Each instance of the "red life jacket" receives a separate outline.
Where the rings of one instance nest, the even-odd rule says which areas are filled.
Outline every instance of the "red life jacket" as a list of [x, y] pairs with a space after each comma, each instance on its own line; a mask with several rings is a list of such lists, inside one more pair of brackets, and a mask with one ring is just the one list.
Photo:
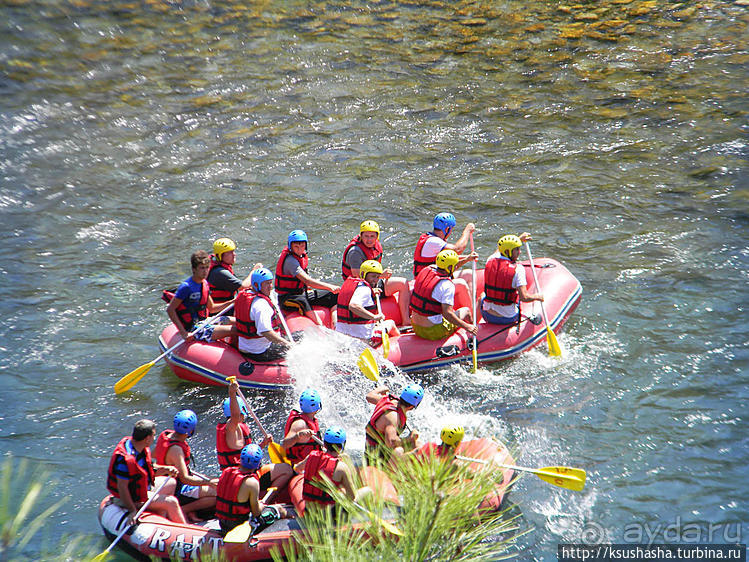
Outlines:
[[432, 456], [440, 458], [441, 457], [445, 457], [448, 455], [449, 449], [441, 444], [431, 443], [431, 442], [424, 445], [420, 448], [416, 454], [421, 457], [428, 457]]
[[437, 284], [444, 279], [452, 280], [451, 274], [442, 271], [435, 266], [431, 266], [423, 269], [416, 278], [409, 304], [410, 311], [426, 316], [442, 315], [442, 304], [432, 297], [432, 293]]
[[237, 501], [239, 490], [243, 482], [248, 478], [253, 478], [259, 480], [258, 471], [248, 472], [238, 466], [233, 466], [223, 470], [218, 482], [217, 489], [215, 512], [216, 517], [220, 520], [234, 524], [240, 524], [248, 520], [251, 510], [249, 501], [241, 503]]
[[324, 488], [322, 484], [323, 480], [320, 476], [321, 473], [325, 475], [332, 481], [334, 472], [340, 459], [324, 451], [313, 451], [308, 456], [305, 464], [304, 473], [304, 479], [302, 492], [304, 500], [308, 502], [314, 502], [323, 505], [333, 505], [335, 501]]
[[512, 287], [512, 284], [518, 264], [507, 259], [493, 258], [487, 261], [485, 272], [485, 290], [486, 294], [485, 298], [487, 301], [503, 305], [511, 305], [519, 302], [518, 290]]
[[[198, 320], [202, 320], [208, 317], [207, 309], [208, 297], [210, 293], [210, 287], [206, 280], [203, 280], [201, 288], [201, 298], [199, 303], [199, 307], [197, 311]], [[177, 314], [184, 327], [189, 330], [194, 324], [192, 314], [185, 306], [182, 301], [176, 310]], [[162, 293], [162, 299], [168, 303], [173, 299], [176, 289], [172, 290], [164, 290]]]
[[428, 232], [421, 235], [418, 239], [414, 253], [414, 259], [413, 274], [415, 279], [417, 277], [421, 270], [430, 265], [435, 263], [436, 255], [432, 257], [426, 257], [422, 255], [422, 251], [425, 244], [429, 237], [438, 237], [430, 232]]
[[[235, 296], [236, 292], [235, 290], [231, 290], [231, 291], [219, 289], [212, 285], [211, 285], [209, 280], [210, 294], [215, 304], [216, 303], [221, 303], [229, 301]], [[233, 276], [233, 268], [232, 266], [221, 261], [217, 261], [214, 255], [211, 255], [210, 268], [208, 278], [210, 281], [211, 273], [216, 268], [227, 269]]]
[[236, 328], [239, 336], [249, 339], [264, 337], [258, 334], [256, 324], [251, 320], [250, 313], [253, 301], [257, 298], [261, 298], [267, 302], [271, 307], [273, 311], [272, 320], [272, 327], [274, 331], [278, 331], [281, 325], [281, 322], [274, 305], [270, 298], [261, 293], [257, 293], [249, 289], [244, 289], [239, 291], [235, 304], [234, 312], [236, 320]]
[[405, 412], [398, 408], [398, 399], [393, 395], [387, 395], [380, 399], [377, 403], [370, 419], [365, 428], [365, 449], [372, 451], [381, 451], [383, 460], [387, 461], [390, 454], [384, 455], [388, 450], [385, 445], [385, 436], [377, 429], [375, 424], [380, 417], [385, 414], [392, 411], [396, 411], [398, 417], [396, 429], [399, 435], [405, 427], [407, 419]]
[[277, 262], [274, 281], [274, 287], [279, 296], [302, 294], [305, 288], [305, 284], [300, 281], [297, 277], [284, 275], [283, 270], [283, 265], [287, 256], [291, 256], [298, 261], [303, 270], [307, 273], [308, 265], [308, 257], [306, 251], [301, 258], [290, 251], [288, 247], [284, 247]]
[[145, 447], [145, 460], [146, 468], [140, 466], [136, 460], [136, 456], [128, 452], [125, 444], [131, 437], [123, 437], [116, 447], [110, 460], [107, 477], [107, 488], [111, 494], [118, 498], [120, 497], [117, 485], [117, 476], [114, 471], [115, 461], [118, 456], [122, 456], [127, 464], [128, 476], [129, 476], [128, 487], [131, 496], [134, 502], [145, 502], [148, 498], [147, 492], [149, 485], [153, 483], [155, 475], [152, 465], [151, 453], [149, 448]]
[[231, 466], [238, 466], [240, 463], [240, 456], [242, 448], [252, 442], [250, 428], [246, 423], [242, 422], [238, 426], [241, 431], [244, 443], [239, 449], [233, 449], [229, 448], [226, 442], [226, 430], [227, 422], [217, 424], [216, 431], [216, 446], [219, 466], [222, 470]]
[[383, 249], [378, 236], [374, 247], [370, 248], [364, 245], [361, 239], [361, 235], [358, 235], [349, 242], [343, 253], [342, 264], [342, 277], [345, 280], [353, 274], [351, 268], [346, 261], [346, 257], [350, 249], [354, 246], [358, 246], [364, 254], [367, 260], [375, 260], [381, 262], [383, 254]]
[[190, 447], [187, 442], [174, 439], [173, 440], [174, 430], [164, 430], [158, 436], [154, 453], [155, 458], [157, 463], [165, 465], [169, 463], [166, 462], [166, 454], [170, 447], [177, 445], [181, 448], [184, 454], [185, 462], [189, 474], [191, 474], [190, 463], [192, 461], [192, 457]]
[[[296, 463], [302, 460], [311, 452], [315, 450], [321, 450], [321, 448], [313, 439], [306, 443], [297, 443], [285, 449], [287, 454], [288, 459]], [[310, 420], [306, 418], [298, 411], [292, 409], [287, 419], [284, 431], [284, 435], [288, 435], [291, 425], [298, 419], [302, 419], [310, 430], [311, 429], [316, 436], [321, 439], [318, 419]]]
[[364, 324], [373, 323], [374, 321], [357, 316], [349, 307], [351, 299], [356, 289], [360, 286], [365, 286], [369, 289], [372, 296], [372, 305], [365, 307], [366, 310], [373, 314], [377, 314], [377, 309], [374, 292], [372, 290], [371, 286], [362, 279], [357, 277], [348, 277], [344, 282], [338, 295], [337, 304], [337, 321], [348, 324]]

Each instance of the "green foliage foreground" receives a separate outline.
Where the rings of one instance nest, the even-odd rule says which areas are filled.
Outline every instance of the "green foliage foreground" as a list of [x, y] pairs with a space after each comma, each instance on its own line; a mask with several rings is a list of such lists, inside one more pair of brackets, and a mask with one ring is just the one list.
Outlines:
[[[328, 484], [327, 488], [344, 511], [343, 520], [347, 519], [347, 514], [353, 514], [353, 522], [362, 524], [353, 529], [343, 524], [342, 530], [334, 524], [330, 511], [311, 509], [305, 514], [306, 534], [295, 537], [295, 548], [286, 550], [286, 559], [293, 561], [357, 561], [388, 560], [429, 561], [492, 560], [509, 556], [509, 548], [519, 535], [514, 516], [510, 515], [508, 506], [499, 512], [480, 515], [477, 509], [484, 497], [493, 491], [502, 476], [495, 468], [476, 472], [469, 471], [462, 463], [458, 466], [435, 459], [404, 463], [397, 472], [387, 472], [400, 496], [400, 509], [373, 498], [364, 502], [369, 515], [338, 491]], [[387, 532], [379, 521], [379, 517], [392, 521], [403, 533], [403, 537], [396, 537]], [[275, 555], [274, 560], [282, 560], [281, 555]]]

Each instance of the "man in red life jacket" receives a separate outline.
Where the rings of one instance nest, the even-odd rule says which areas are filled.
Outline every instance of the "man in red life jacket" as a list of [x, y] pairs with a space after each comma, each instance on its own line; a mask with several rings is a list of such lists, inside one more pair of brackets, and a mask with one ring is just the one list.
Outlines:
[[300, 394], [299, 404], [301, 409], [297, 410], [292, 409], [285, 424], [284, 437], [280, 444], [284, 449], [289, 460], [294, 464], [300, 462], [313, 450], [320, 450], [320, 446], [313, 440], [313, 435], [320, 439], [319, 421], [315, 418], [322, 406], [319, 392], [313, 389], [307, 389]]
[[236, 327], [238, 335], [238, 348], [241, 353], [254, 361], [261, 362], [269, 362], [281, 359], [285, 356], [290, 344], [280, 333], [281, 320], [275, 305], [271, 299], [271, 292], [273, 288], [273, 275], [271, 271], [265, 268], [259, 268], [251, 274], [252, 290], [245, 289], [239, 292], [235, 304]]
[[[180, 284], [170, 301], [167, 310], [167, 314], [178, 330], [182, 338], [186, 340], [193, 339], [187, 336], [198, 321], [204, 320], [208, 315], [222, 310], [228, 304], [216, 305], [210, 295], [209, 285], [206, 280], [210, 267], [210, 256], [204, 251], [200, 250], [191, 255], [192, 275]], [[219, 339], [235, 334], [234, 318], [226, 316], [220, 321], [222, 325], [210, 325], [201, 329], [194, 335], [195, 339], [210, 341]]]
[[[241, 450], [247, 445], [252, 443], [250, 428], [243, 420], [248, 413], [245, 403], [240, 403], [237, 399], [239, 385], [235, 379], [229, 385], [229, 397], [224, 400], [222, 407], [227, 420], [217, 425], [216, 438], [216, 445], [219, 465], [222, 471], [231, 466], [239, 466]], [[263, 465], [260, 476], [261, 489], [273, 487], [280, 491], [294, 474], [290, 465], [283, 463], [281, 464], [269, 464]], [[272, 441], [272, 436], [268, 435], [260, 444], [263, 449]]]
[[379, 338], [375, 341], [374, 327], [377, 322], [383, 321], [384, 328], [389, 334], [395, 336], [400, 334], [392, 320], [385, 320], [385, 315], [377, 311], [376, 299], [375, 295], [380, 293], [381, 289], [376, 286], [383, 272], [382, 265], [377, 260], [367, 260], [362, 263], [358, 271], [361, 277], [352, 275], [345, 280], [338, 296], [338, 310], [336, 330], [346, 335], [364, 340], [371, 344], [379, 342]]
[[286, 510], [280, 505], [265, 505], [261, 499], [263, 472], [262, 460], [263, 456], [261, 448], [256, 444], [249, 444], [244, 447], [240, 454], [240, 465], [226, 468], [222, 473], [218, 483], [216, 503], [216, 514], [223, 532], [225, 533], [249, 519], [255, 532], [270, 525], [277, 520], [287, 516]]
[[448, 461], [454, 461], [457, 453], [456, 449], [462, 440], [465, 432], [462, 426], [450, 424], [443, 427], [440, 434], [441, 442], [438, 446], [436, 443], [428, 443], [421, 447], [416, 453], [417, 458], [429, 458], [433, 457]]
[[[277, 262], [275, 276], [275, 287], [281, 307], [287, 310], [294, 310], [302, 312], [317, 324], [322, 325], [321, 321], [313, 310], [312, 306], [320, 306], [328, 308], [335, 307], [340, 287], [312, 277], [308, 274], [308, 238], [304, 230], [293, 230], [288, 236], [287, 245], [282, 251]], [[332, 328], [335, 324], [335, 309], [331, 310]]]
[[411, 319], [415, 335], [428, 340], [440, 340], [452, 334], [459, 327], [464, 329], [473, 335], [477, 335], [477, 326], [471, 323], [471, 311], [467, 306], [454, 310], [455, 286], [452, 280], [452, 274], [459, 261], [457, 253], [452, 250], [443, 250], [438, 254], [435, 264], [425, 267], [416, 278], [410, 301]]
[[[109, 466], [107, 478], [107, 488], [114, 497], [113, 503], [128, 510], [128, 525], [135, 524], [134, 516], [143, 504], [152, 494], [149, 488], [159, 479], [178, 476], [175, 467], [152, 463], [150, 448], [155, 438], [155, 424], [152, 420], [143, 419], [136, 422], [131, 437], [125, 437], [119, 442], [112, 455]], [[187, 523], [176, 497], [173, 494], [175, 487], [173, 482], [166, 484], [159, 494], [151, 501], [149, 508], [152, 512], [160, 514], [173, 521], [180, 523]]]
[[193, 515], [200, 510], [211, 510], [215, 505], [216, 487], [218, 479], [211, 479], [193, 474], [189, 464], [194, 462], [187, 439], [194, 434], [197, 424], [197, 415], [191, 410], [182, 410], [175, 415], [173, 424], [174, 430], [164, 430], [158, 437], [155, 450], [156, 461], [161, 464], [170, 465], [176, 468], [178, 473], [178, 482], [175, 494], [183, 507], [183, 513], [192, 520], [197, 518]]
[[495, 324], [513, 324], [519, 321], [520, 315], [519, 302], [544, 301], [541, 294], [528, 292], [525, 267], [517, 263], [522, 243], [530, 238], [530, 233], [523, 233], [519, 236], [511, 235], [502, 236], [498, 242], [498, 250], [488, 259], [484, 275], [485, 291], [481, 300], [481, 313], [485, 321]]
[[314, 450], [302, 461], [294, 465], [294, 471], [304, 475], [303, 488], [302, 492], [307, 508], [312, 504], [324, 507], [335, 505], [335, 501], [326, 490], [323, 475], [329, 479], [334, 485], [344, 492], [347, 497], [352, 500], [356, 500], [356, 491], [353, 484], [351, 470], [345, 462], [341, 462], [340, 456], [345, 447], [346, 439], [346, 433], [344, 429], [339, 427], [331, 427], [325, 431], [323, 439], [325, 450]]
[[[360, 265], [369, 259], [382, 263], [383, 248], [380, 242], [380, 225], [373, 220], [366, 220], [361, 223], [359, 235], [351, 240], [343, 252], [342, 265], [342, 274], [344, 281], [351, 276], [363, 278], [363, 274], [359, 272]], [[397, 293], [399, 306], [401, 314], [401, 324], [407, 324], [409, 319], [408, 306], [410, 291], [407, 278], [401, 277], [393, 277], [391, 268], [387, 268], [383, 270], [380, 284], [385, 296], [391, 296]]]
[[375, 408], [365, 430], [365, 459], [368, 465], [388, 463], [391, 459], [396, 460], [406, 454], [406, 449], [415, 449], [418, 445], [418, 433], [412, 432], [410, 436], [404, 439], [400, 437], [407, 425], [407, 413], [417, 407], [423, 399], [424, 391], [420, 385], [414, 383], [405, 387], [398, 398], [390, 394], [388, 387], [379, 387], [367, 394], [366, 399], [369, 403], [375, 404]]
[[[216, 304], [228, 303], [234, 298], [239, 290], [251, 286], [251, 272], [244, 280], [240, 280], [233, 272], [233, 266], [236, 260], [236, 243], [228, 238], [219, 238], [213, 242], [213, 255], [211, 256], [210, 269], [207, 279], [210, 287], [210, 296]], [[252, 272], [263, 266], [257, 262], [253, 267]]]

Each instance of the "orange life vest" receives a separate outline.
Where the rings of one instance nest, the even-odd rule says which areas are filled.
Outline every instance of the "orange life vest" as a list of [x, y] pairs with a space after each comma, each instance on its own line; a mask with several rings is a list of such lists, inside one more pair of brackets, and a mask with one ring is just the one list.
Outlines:
[[226, 429], [227, 423], [225, 422], [216, 425], [216, 446], [219, 465], [222, 470], [231, 466], [238, 466], [240, 463], [240, 456], [242, 448], [252, 442], [250, 427], [246, 423], [242, 422], [238, 426], [241, 432], [244, 443], [239, 449], [230, 449], [226, 442]]
[[307, 273], [308, 265], [308, 257], [306, 252], [300, 257], [291, 252], [287, 246], [282, 251], [277, 262], [274, 281], [274, 286], [277, 293], [281, 296], [301, 294], [305, 288], [305, 284], [300, 281], [297, 277], [283, 274], [283, 265], [287, 256], [291, 256], [298, 261], [303, 270]]
[[485, 300], [502, 305], [510, 305], [518, 303], [519, 299], [519, 295], [517, 289], [512, 287], [513, 278], [514, 278], [518, 264], [507, 259], [493, 258], [487, 261], [485, 272]]
[[370, 285], [360, 278], [356, 277], [348, 277], [344, 282], [338, 295], [337, 304], [337, 321], [349, 324], [363, 324], [372, 323], [375, 321], [360, 317], [353, 313], [349, 307], [351, 299], [356, 289], [360, 286], [365, 286], [370, 290], [372, 297], [372, 305], [365, 307], [366, 310], [373, 314], [377, 314], [377, 307], [375, 301], [375, 296]]
[[[210, 294], [215, 304], [216, 303], [222, 303], [231, 300], [235, 295], [237, 291], [235, 290], [227, 290], [219, 289], [212, 285], [211, 285], [209, 280]], [[216, 260], [215, 256], [211, 254], [210, 268], [208, 278], [210, 281], [211, 274], [215, 268], [227, 269], [233, 276], [234, 274], [232, 265]]]
[[422, 255], [422, 251], [425, 244], [429, 237], [438, 237], [430, 232], [428, 232], [421, 235], [418, 240], [415, 248], [414, 255], [413, 275], [415, 279], [423, 268], [435, 263], [436, 256], [430, 257], [426, 257]]
[[239, 336], [250, 339], [264, 337], [257, 333], [257, 328], [255, 324], [251, 319], [250, 312], [252, 304], [256, 298], [262, 298], [270, 305], [273, 311], [272, 320], [272, 328], [276, 331], [280, 328], [281, 322], [275, 307], [271, 299], [264, 294], [255, 292], [249, 289], [244, 289], [238, 292], [234, 310], [236, 321], [236, 328]]
[[[295, 463], [299, 462], [305, 458], [311, 451], [321, 449], [319, 445], [312, 440], [305, 443], [297, 443], [285, 449], [287, 454], [288, 459]], [[284, 435], [288, 435], [291, 425], [298, 419], [302, 419], [310, 430], [311, 429], [316, 436], [321, 439], [319, 427], [319, 423], [317, 419], [309, 420], [302, 415], [299, 411], [292, 409], [287, 419], [284, 431]]]
[[426, 316], [442, 315], [442, 304], [432, 297], [432, 293], [437, 284], [444, 279], [452, 279], [451, 274], [442, 271], [435, 266], [430, 266], [421, 270], [415, 281], [409, 304], [410, 311]]
[[380, 399], [377, 403], [370, 419], [365, 428], [365, 449], [369, 450], [370, 454], [373, 452], [379, 452], [379, 456], [386, 462], [389, 458], [389, 453], [384, 445], [385, 441], [385, 436], [376, 427], [377, 420], [383, 415], [394, 410], [398, 415], [396, 431], [400, 434], [405, 427], [407, 419], [406, 414], [398, 406], [398, 399], [393, 395], [387, 395]]
[[340, 459], [324, 451], [312, 451], [307, 458], [304, 471], [304, 478], [302, 494], [305, 501], [310, 502], [311, 501], [323, 505], [331, 505], [335, 503], [334, 500], [323, 487], [322, 479], [319, 474], [325, 474], [332, 482], [335, 469]]
[[184, 454], [185, 462], [189, 474], [191, 474], [190, 463], [192, 460], [191, 450], [189, 445], [187, 442], [174, 439], [173, 440], [174, 430], [164, 430], [158, 436], [154, 453], [155, 458], [157, 463], [165, 465], [169, 463], [166, 462], [166, 454], [170, 447], [177, 444], [182, 450]]
[[128, 452], [125, 444], [131, 437], [123, 437], [115, 449], [110, 460], [107, 478], [107, 488], [111, 494], [118, 498], [120, 497], [119, 491], [117, 485], [117, 475], [114, 471], [115, 463], [117, 457], [122, 456], [126, 463], [128, 471], [128, 487], [132, 498], [134, 502], [145, 502], [148, 498], [147, 492], [149, 485], [153, 483], [155, 475], [152, 465], [151, 453], [149, 448], [145, 447], [145, 468], [138, 464], [136, 456]]
[[238, 466], [233, 466], [223, 470], [218, 482], [215, 511], [216, 516], [219, 520], [236, 525], [240, 524], [248, 520], [251, 512], [249, 501], [241, 503], [237, 501], [239, 491], [242, 484], [247, 478], [253, 478], [259, 480], [258, 471], [248, 472], [244, 469]]
[[346, 257], [350, 249], [354, 246], [358, 246], [364, 254], [367, 260], [375, 260], [381, 262], [383, 254], [383, 249], [378, 236], [375, 244], [372, 248], [368, 248], [361, 240], [361, 235], [358, 235], [349, 242], [343, 253], [342, 264], [342, 277], [345, 280], [353, 274], [351, 268], [346, 261]]

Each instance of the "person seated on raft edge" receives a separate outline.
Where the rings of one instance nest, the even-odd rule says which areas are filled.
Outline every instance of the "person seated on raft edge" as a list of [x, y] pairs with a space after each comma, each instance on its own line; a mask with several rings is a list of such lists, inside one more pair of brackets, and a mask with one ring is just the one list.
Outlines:
[[210, 269], [207, 279], [210, 289], [210, 295], [216, 305], [230, 302], [242, 288], [249, 288], [251, 284], [251, 276], [254, 271], [262, 267], [261, 263], [254, 264], [251, 272], [244, 280], [240, 280], [233, 272], [233, 266], [236, 260], [236, 244], [232, 239], [223, 237], [213, 241], [213, 253], [210, 257]]
[[478, 333], [477, 324], [471, 324], [472, 319], [470, 309], [464, 306], [456, 311], [453, 306], [455, 295], [455, 286], [452, 280], [452, 274], [459, 261], [458, 254], [452, 250], [443, 250], [437, 256], [435, 265], [430, 265], [421, 270], [416, 279], [410, 301], [411, 319], [415, 334], [423, 339], [432, 340], [440, 340], [454, 333], [459, 326], [474, 336]]
[[[382, 263], [383, 249], [380, 240], [380, 226], [375, 220], [366, 220], [361, 223], [359, 235], [351, 240], [344, 250], [342, 260], [342, 276], [344, 281], [350, 276], [364, 278], [359, 269], [362, 263], [371, 259]], [[408, 305], [410, 297], [410, 291], [406, 277], [393, 277], [391, 268], [385, 268], [382, 273], [381, 281], [378, 286], [384, 291], [384, 295], [388, 297], [398, 293], [398, 303], [401, 315], [401, 324], [406, 325], [409, 320]]]
[[313, 504], [324, 508], [335, 507], [335, 501], [326, 490], [321, 474], [326, 476], [337, 488], [344, 492], [347, 498], [354, 501], [360, 501], [363, 496], [371, 494], [371, 489], [365, 486], [357, 491], [354, 487], [351, 469], [341, 458], [346, 442], [346, 433], [344, 429], [334, 425], [326, 430], [323, 437], [324, 450], [314, 450], [302, 461], [294, 465], [294, 471], [304, 475], [302, 493], [307, 509]]
[[285, 425], [284, 436], [280, 444], [285, 450], [288, 460], [293, 464], [299, 463], [311, 452], [315, 450], [321, 450], [320, 446], [313, 440], [313, 436], [321, 438], [319, 423], [316, 417], [322, 407], [321, 398], [317, 390], [307, 389], [301, 393], [299, 400], [300, 410], [291, 409]]
[[[222, 404], [223, 413], [227, 418], [225, 422], [217, 424], [216, 431], [216, 446], [219, 465], [222, 471], [233, 466], [239, 466], [241, 451], [245, 446], [252, 443], [251, 432], [244, 419], [249, 413], [245, 404], [238, 401], [237, 397], [239, 386], [237, 381], [233, 380], [229, 385], [228, 390], [229, 396], [225, 398]], [[293, 474], [291, 466], [285, 463], [279, 464], [264, 464], [260, 471], [260, 489], [264, 490], [274, 486], [277, 492], [287, 485]], [[261, 449], [265, 447], [272, 441], [272, 436], [268, 435], [260, 444]]]
[[431, 442], [424, 445], [415, 452], [414, 456], [419, 459], [426, 459], [433, 457], [452, 462], [456, 460], [455, 457], [457, 453], [457, 447], [463, 439], [465, 431], [462, 426], [454, 424], [450, 424], [443, 427], [440, 434], [441, 443], [439, 445]]
[[[459, 254], [459, 261], [455, 268], [458, 269], [467, 262], [478, 257], [474, 252], [468, 255], [462, 255], [470, 239], [471, 234], [476, 231], [474, 223], [467, 223], [459, 239], [453, 244], [446, 242], [456, 224], [456, 219], [452, 213], [442, 212], [433, 217], [433, 231], [422, 234], [418, 240], [414, 252], [413, 275], [415, 279], [424, 268], [435, 263], [436, 257], [442, 250], [452, 250]], [[459, 302], [471, 302], [472, 273], [468, 271], [460, 273], [455, 282]]]
[[336, 331], [346, 335], [364, 340], [374, 347], [382, 342], [382, 338], [374, 334], [375, 323], [383, 320], [385, 329], [391, 336], [396, 336], [400, 333], [392, 320], [386, 320], [385, 315], [377, 311], [376, 299], [375, 295], [379, 295], [382, 290], [376, 286], [383, 272], [382, 265], [376, 260], [367, 260], [362, 263], [358, 271], [361, 277], [353, 275], [348, 277], [344, 282], [338, 297]]
[[248, 520], [256, 532], [270, 525], [279, 519], [289, 517], [286, 509], [280, 504], [273, 505], [265, 504], [261, 499], [261, 492], [267, 482], [263, 482], [268, 472], [262, 464], [263, 452], [259, 445], [253, 443], [245, 446], [240, 453], [240, 465], [226, 468], [222, 473], [218, 483], [216, 502], [216, 516], [224, 534]]
[[282, 251], [277, 262], [275, 274], [275, 289], [278, 295], [279, 303], [284, 310], [296, 310], [310, 318], [318, 325], [323, 325], [312, 307], [316, 305], [331, 309], [331, 328], [335, 328], [336, 318], [335, 306], [340, 287], [311, 277], [308, 273], [308, 238], [305, 232], [297, 229], [290, 232], [287, 241], [287, 245]]
[[174, 522], [185, 524], [186, 520], [179, 503], [174, 494], [178, 472], [175, 467], [152, 463], [150, 448], [154, 441], [156, 433], [156, 425], [152, 420], [142, 419], [135, 423], [131, 436], [122, 438], [112, 453], [107, 474], [107, 488], [113, 497], [112, 503], [128, 510], [128, 525], [136, 524], [134, 517], [138, 510], [153, 494], [152, 486], [159, 480], [159, 486], [165, 477], [171, 479], [152, 500], [149, 506], [150, 511], [161, 515]]
[[252, 289], [241, 289], [236, 297], [235, 306], [236, 329], [238, 335], [237, 348], [246, 357], [257, 362], [270, 362], [284, 358], [291, 344], [280, 335], [281, 318], [271, 298], [271, 293], [273, 286], [273, 273], [266, 268], [261, 268], [254, 271], [251, 276]]
[[157, 439], [155, 453], [156, 462], [165, 465], [170, 465], [176, 468], [178, 473], [178, 481], [175, 493], [186, 517], [193, 521], [200, 520], [196, 512], [200, 510], [211, 510], [215, 507], [217, 478], [211, 479], [193, 474], [189, 464], [194, 462], [187, 439], [194, 435], [198, 420], [196, 415], [192, 410], [186, 409], [175, 413], [173, 424], [174, 430], [163, 430]]
[[516, 267], [522, 243], [531, 239], [530, 233], [523, 233], [519, 236], [511, 235], [502, 236], [498, 241], [498, 250], [490, 256], [487, 262], [484, 274], [485, 290], [480, 299], [480, 306], [481, 314], [485, 321], [494, 324], [513, 324], [520, 321], [520, 302], [543, 301], [543, 295], [535, 293], [528, 293], [525, 266]]
[[210, 257], [204, 250], [198, 250], [191, 255], [192, 276], [184, 280], [176, 290], [167, 308], [167, 314], [178, 330], [181, 337], [186, 341], [193, 339], [205, 341], [213, 341], [236, 334], [233, 317], [223, 316], [219, 321], [220, 325], [215, 324], [201, 328], [192, 336], [188, 335], [198, 321], [203, 320], [210, 314], [223, 310], [233, 299], [220, 305], [215, 303], [209, 293], [209, 285], [206, 279], [210, 268]]
[[409, 437], [402, 439], [400, 435], [406, 427], [408, 412], [418, 407], [424, 396], [424, 389], [418, 384], [412, 383], [402, 390], [398, 398], [391, 394], [388, 388], [383, 386], [373, 390], [366, 395], [367, 402], [375, 404], [375, 408], [368, 423], [365, 428], [365, 445], [364, 458], [368, 465], [384, 464], [391, 462], [395, 463], [400, 458], [407, 454], [406, 448], [415, 449], [419, 446], [417, 432], [412, 432]]

